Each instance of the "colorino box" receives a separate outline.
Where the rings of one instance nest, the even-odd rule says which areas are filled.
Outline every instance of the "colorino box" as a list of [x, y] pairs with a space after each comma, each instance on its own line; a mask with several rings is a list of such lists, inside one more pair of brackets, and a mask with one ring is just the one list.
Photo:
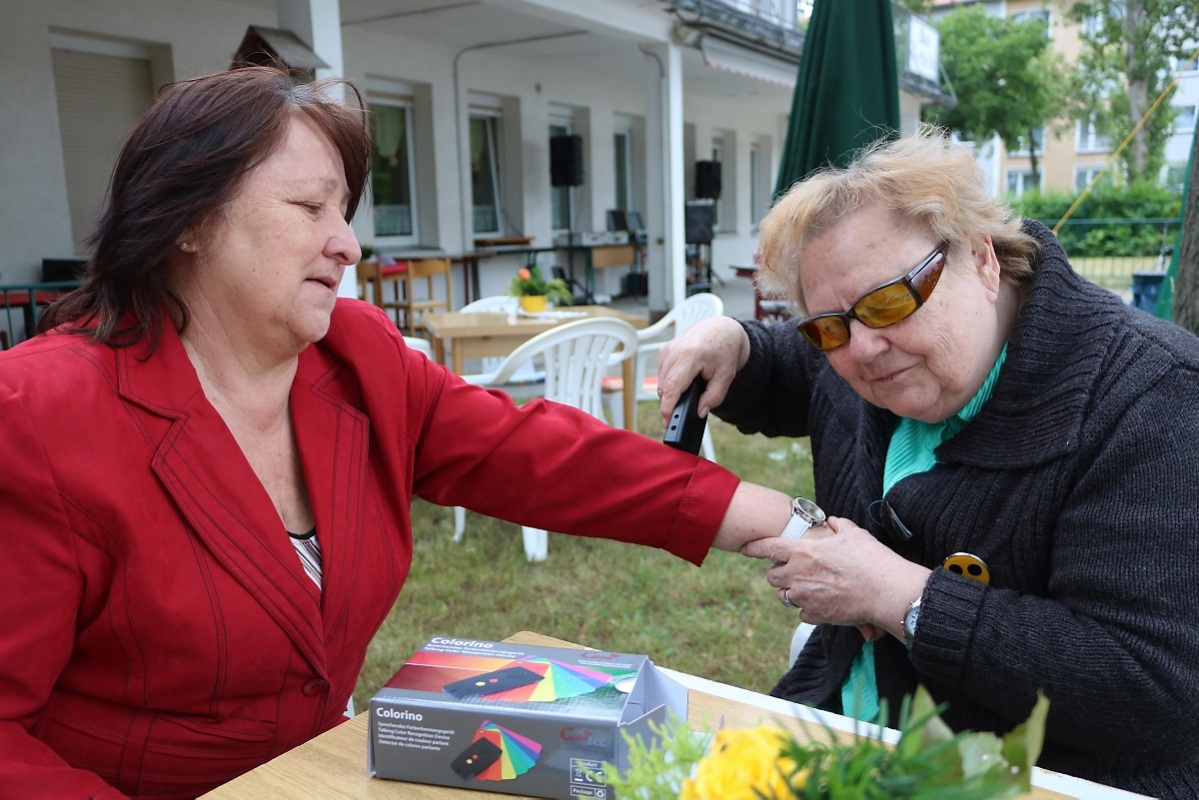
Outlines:
[[550, 798], [614, 798], [615, 792], [604, 783], [603, 762], [627, 768], [625, 732], [648, 742], [654, 737], [647, 723], [665, 721], [668, 710], [685, 719], [687, 711], [687, 690], [657, 670], [645, 655], [440, 637], [433, 637], [415, 654], [370, 701], [369, 770], [376, 777], [487, 791]]

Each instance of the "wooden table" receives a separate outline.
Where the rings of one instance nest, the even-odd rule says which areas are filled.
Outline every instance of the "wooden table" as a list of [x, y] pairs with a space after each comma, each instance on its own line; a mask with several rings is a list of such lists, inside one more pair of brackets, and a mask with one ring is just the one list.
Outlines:
[[573, 262], [575, 253], [583, 254], [584, 278], [584, 289], [588, 299], [594, 299], [596, 281], [595, 270], [600, 269], [625, 266], [632, 267], [636, 265], [636, 252], [634, 244], [624, 244], [594, 245], [558, 245], [556, 249], [565, 253], [569, 269], [573, 278]]
[[[636, 328], [645, 328], [648, 324], [646, 317], [601, 306], [569, 306], [557, 310], [568, 313], [580, 313], [584, 316], [527, 316], [502, 313], [450, 312], [434, 312], [422, 316], [422, 324], [429, 332], [437, 362], [445, 365], [447, 343], [452, 349], [451, 361], [448, 365], [456, 374], [464, 374], [465, 359], [505, 356], [533, 337], [564, 323], [586, 318], [603, 317], [619, 319], [628, 322]], [[635, 383], [633, 359], [626, 359], [622, 364], [624, 395], [623, 399], [625, 428], [632, 430], [635, 422]]]
[[[203, 800], [226, 800], [303, 798], [307, 800], [400, 800], [478, 800], [483, 797], [517, 797], [510, 795], [371, 778], [367, 770], [368, 713], [361, 713], [345, 723], [202, 796]], [[782, 725], [800, 736], [824, 738], [826, 725], [852, 736], [854, 721], [831, 714], [817, 715], [812, 709], [664, 668], [665, 673], [689, 689], [688, 718], [694, 728], [749, 727], [765, 720]], [[1036, 769], [1033, 778], [1033, 791], [1025, 797], [1035, 800], [1128, 800], [1142, 796], [1072, 777]], [[572, 643], [526, 631], [510, 636], [508, 641], [525, 644], [578, 647]]]

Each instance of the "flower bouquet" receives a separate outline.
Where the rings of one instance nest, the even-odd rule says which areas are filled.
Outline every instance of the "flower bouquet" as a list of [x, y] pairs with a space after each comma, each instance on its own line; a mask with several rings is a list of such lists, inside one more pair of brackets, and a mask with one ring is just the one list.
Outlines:
[[686, 723], [673, 717], [660, 726], [650, 726], [659, 739], [647, 747], [642, 739], [630, 740], [629, 768], [623, 775], [610, 763], [603, 768], [621, 800], [882, 800], [886, 798], [910, 798], [922, 800], [978, 800], [1013, 797], [1030, 791], [1031, 774], [1043, 742], [1048, 701], [1040, 696], [1028, 720], [1001, 738], [991, 733], [955, 733], [940, 719], [939, 712], [926, 690], [920, 686], [912, 698], [905, 699], [898, 741], [893, 746], [872, 735], [843, 740], [829, 728], [823, 740], [800, 741], [779, 727], [763, 723], [753, 728], [719, 730], [714, 736], [691, 730]]
[[[524, 310], [531, 312], [544, 311], [547, 299], [553, 301], [555, 305], [570, 305], [573, 301], [573, 297], [566, 282], [561, 278], [546, 279], [537, 265], [520, 268], [510, 284], [510, 294], [518, 297]], [[540, 301], [528, 302], [525, 298], [540, 298]]]

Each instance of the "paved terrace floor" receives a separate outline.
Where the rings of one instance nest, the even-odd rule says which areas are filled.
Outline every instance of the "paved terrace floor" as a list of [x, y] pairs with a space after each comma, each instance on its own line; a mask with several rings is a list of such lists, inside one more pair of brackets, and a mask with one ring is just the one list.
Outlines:
[[[720, 297], [724, 304], [725, 315], [740, 319], [753, 318], [754, 296], [751, 280], [744, 278], [730, 277], [724, 279], [724, 283], [714, 282], [713, 293]], [[648, 298], [620, 297], [612, 300], [609, 305], [614, 308], [631, 313], [648, 314]]]

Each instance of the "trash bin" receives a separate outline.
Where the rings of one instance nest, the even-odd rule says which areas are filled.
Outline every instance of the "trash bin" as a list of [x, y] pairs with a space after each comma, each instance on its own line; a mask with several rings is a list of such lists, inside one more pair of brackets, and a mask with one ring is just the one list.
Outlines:
[[1150, 313], [1155, 311], [1162, 284], [1167, 272], [1163, 270], [1133, 272], [1132, 278], [1132, 305]]

